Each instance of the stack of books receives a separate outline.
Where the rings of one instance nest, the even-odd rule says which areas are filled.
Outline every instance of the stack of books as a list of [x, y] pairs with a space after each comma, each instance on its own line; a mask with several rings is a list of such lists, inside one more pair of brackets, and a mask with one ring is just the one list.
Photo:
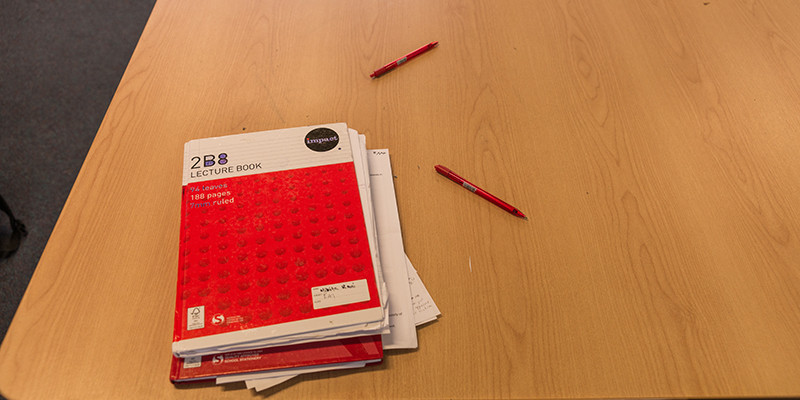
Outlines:
[[416, 325], [436, 319], [439, 312], [404, 253], [387, 149], [366, 151], [366, 139], [343, 123], [232, 135], [191, 141], [185, 144], [179, 258], [171, 380], [176, 383], [215, 379], [218, 383], [245, 381], [248, 387], [261, 390], [303, 373], [345, 368], [355, 368], [382, 361], [385, 349], [417, 348]]

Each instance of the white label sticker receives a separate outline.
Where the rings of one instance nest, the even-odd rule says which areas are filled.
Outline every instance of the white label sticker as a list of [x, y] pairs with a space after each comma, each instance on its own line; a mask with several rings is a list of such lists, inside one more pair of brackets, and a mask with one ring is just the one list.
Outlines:
[[188, 308], [187, 313], [187, 330], [191, 330], [200, 329], [204, 328], [204, 306], [197, 306]]
[[355, 281], [345, 282], [328, 285], [313, 287], [311, 289], [314, 309], [320, 309], [370, 300], [369, 289], [366, 279], [362, 279]]
[[201, 367], [201, 364], [202, 356], [194, 356], [190, 357], [184, 358], [184, 362], [183, 367], [184, 369]]

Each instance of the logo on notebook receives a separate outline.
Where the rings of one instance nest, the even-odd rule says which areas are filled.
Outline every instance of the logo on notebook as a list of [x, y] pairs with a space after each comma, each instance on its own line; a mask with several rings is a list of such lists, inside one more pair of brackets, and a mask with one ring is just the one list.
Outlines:
[[224, 315], [220, 314], [217, 314], [213, 316], [211, 322], [215, 325], [221, 325], [225, 322], [225, 318]]
[[204, 315], [204, 306], [195, 306], [187, 309], [187, 330], [203, 329], [205, 324]]
[[339, 144], [339, 135], [334, 130], [322, 127], [324, 128], [317, 128], [312, 130], [305, 136], [304, 143], [310, 150], [318, 152], [325, 152], [333, 149]]
[[224, 355], [220, 354], [216, 355], [212, 358], [212, 364], [216, 364], [214, 365], [220, 364], [224, 362]]
[[204, 167], [211, 167], [215, 165], [225, 166], [229, 161], [227, 153], [221, 153], [217, 155], [211, 154], [203, 155], [202, 158], [199, 156], [195, 156], [191, 158], [192, 163], [191, 169], [198, 169]]

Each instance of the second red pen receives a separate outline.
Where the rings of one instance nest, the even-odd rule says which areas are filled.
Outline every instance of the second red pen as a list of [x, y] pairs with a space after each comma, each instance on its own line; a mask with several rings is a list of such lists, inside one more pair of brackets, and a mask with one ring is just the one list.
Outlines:
[[472, 184], [446, 167], [436, 164], [435, 169], [437, 172], [470, 191], [485, 199], [515, 216], [522, 218], [526, 220], [528, 219], [523, 213], [513, 206], [480, 188]]

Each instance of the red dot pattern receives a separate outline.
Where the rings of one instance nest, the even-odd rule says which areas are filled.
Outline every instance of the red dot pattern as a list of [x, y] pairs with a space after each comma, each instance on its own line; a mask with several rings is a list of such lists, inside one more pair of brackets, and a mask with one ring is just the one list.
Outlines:
[[[331, 165], [230, 178], [186, 185], [183, 194], [182, 217], [176, 321], [183, 339], [270, 325], [380, 306], [370, 252], [353, 163]], [[370, 301], [314, 310], [310, 287], [366, 279], [370, 289]], [[186, 331], [186, 308], [205, 305], [205, 328]], [[225, 322], [217, 325], [212, 324], [212, 318], [220, 313], [225, 317]], [[205, 199], [197, 200], [191, 196], [203, 192]], [[234, 200], [225, 204], [214, 204], [214, 200]], [[207, 198], [221, 192], [221, 197]]]

